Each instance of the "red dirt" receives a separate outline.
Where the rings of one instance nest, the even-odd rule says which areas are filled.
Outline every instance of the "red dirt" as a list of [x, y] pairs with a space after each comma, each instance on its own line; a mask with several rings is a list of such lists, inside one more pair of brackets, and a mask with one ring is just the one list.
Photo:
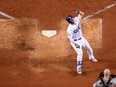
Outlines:
[[[84, 54], [83, 63], [83, 75], [79, 76], [76, 73], [76, 69], [75, 71], [76, 65], [76, 58], [75, 60], [76, 55], [75, 53], [65, 58], [61, 58], [61, 60], [55, 61], [51, 61], [50, 58], [46, 58], [46, 60], [39, 61], [38, 59], [29, 59], [29, 54], [21, 51], [4, 49], [0, 49], [0, 87], [78, 87], [91, 87], [91, 86], [97, 77], [99, 72], [100, 72], [106, 68], [110, 69], [112, 73], [116, 73], [116, 53], [115, 55], [116, 49], [116, 39], [115, 37], [116, 33], [115, 29], [116, 17], [116, 7], [114, 7], [97, 15], [93, 17], [96, 18], [102, 18], [103, 22], [103, 33], [102, 40], [103, 40], [102, 44], [103, 48], [101, 49], [94, 49], [94, 53], [97, 58], [98, 58], [99, 62], [95, 64], [87, 59], [87, 55], [86, 53]], [[1, 0], [0, 5], [0, 10], [16, 18], [20, 18], [25, 17], [34, 18], [38, 19], [41, 24], [41, 29], [55, 29], [60, 30], [59, 24], [60, 24], [62, 19], [65, 19], [66, 14], [72, 13], [71, 10], [75, 8], [79, 8], [85, 12], [85, 15], [92, 13], [109, 5], [116, 2], [116, 0], [105, 0], [105, 2], [102, 0], [50, 0]], [[53, 65], [59, 68], [60, 68], [60, 70], [55, 68], [54, 70]], [[60, 67], [60, 65], [66, 67], [65, 71], [64, 68]], [[67, 67], [68, 69], [72, 70], [67, 72]], [[48, 70], [44, 70], [43, 68], [44, 67]], [[0, 18], [4, 18], [1, 15]]]

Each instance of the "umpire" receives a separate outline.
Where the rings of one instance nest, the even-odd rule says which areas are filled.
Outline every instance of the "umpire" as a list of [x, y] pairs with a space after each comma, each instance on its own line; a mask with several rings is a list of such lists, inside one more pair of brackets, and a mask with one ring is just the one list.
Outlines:
[[104, 71], [99, 74], [99, 77], [95, 83], [94, 83], [92, 87], [114, 87], [116, 84], [116, 75], [112, 74], [111, 74], [109, 69], [105, 69]]

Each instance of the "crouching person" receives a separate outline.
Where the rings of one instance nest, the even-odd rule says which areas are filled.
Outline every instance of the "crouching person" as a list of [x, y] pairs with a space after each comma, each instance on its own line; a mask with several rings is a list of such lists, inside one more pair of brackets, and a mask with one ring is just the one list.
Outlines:
[[99, 78], [97, 80], [93, 85], [92, 87], [115, 87], [116, 83], [116, 75], [112, 74], [111, 74], [109, 69], [105, 69], [104, 71], [99, 74]]

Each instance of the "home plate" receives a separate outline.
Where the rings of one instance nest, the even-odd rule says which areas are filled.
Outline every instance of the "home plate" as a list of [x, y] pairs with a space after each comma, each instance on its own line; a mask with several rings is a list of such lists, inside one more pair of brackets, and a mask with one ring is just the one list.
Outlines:
[[43, 35], [47, 37], [51, 37], [57, 34], [57, 31], [55, 30], [42, 30], [42, 35]]

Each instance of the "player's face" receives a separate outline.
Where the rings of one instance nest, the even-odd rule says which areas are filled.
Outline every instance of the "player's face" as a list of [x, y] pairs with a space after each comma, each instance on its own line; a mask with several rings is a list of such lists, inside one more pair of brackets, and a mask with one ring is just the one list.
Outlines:
[[71, 21], [72, 23], [72, 24], [76, 23], [74, 22], [74, 18], [73, 17]]

